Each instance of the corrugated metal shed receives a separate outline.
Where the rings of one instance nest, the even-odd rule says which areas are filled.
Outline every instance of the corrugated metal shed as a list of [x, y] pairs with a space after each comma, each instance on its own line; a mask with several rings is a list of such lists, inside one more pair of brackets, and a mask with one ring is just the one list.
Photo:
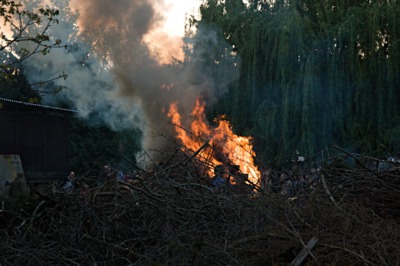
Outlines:
[[0, 154], [16, 154], [20, 155], [24, 171], [28, 182], [45, 181], [55, 180], [66, 177], [69, 171], [69, 118], [76, 112], [73, 110], [60, 108], [0, 98]]

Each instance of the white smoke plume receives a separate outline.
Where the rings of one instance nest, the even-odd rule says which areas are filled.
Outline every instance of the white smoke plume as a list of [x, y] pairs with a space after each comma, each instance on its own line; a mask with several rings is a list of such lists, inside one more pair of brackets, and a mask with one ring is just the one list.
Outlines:
[[[79, 112], [80, 116], [89, 120], [104, 123], [114, 129], [139, 128], [144, 134], [143, 149], [148, 150], [161, 148], [165, 139], [161, 136], [173, 131], [165, 127], [168, 125], [165, 111], [173, 101], [178, 103], [184, 119], [190, 120], [190, 111], [199, 95], [211, 99], [221, 95], [227, 84], [236, 78], [237, 70], [233, 61], [224, 67], [224, 71], [215, 71], [212, 66], [204, 69], [205, 61], [210, 50], [226, 59], [231, 55], [230, 48], [219, 40], [214, 32], [198, 30], [197, 37], [202, 36], [201, 40], [208, 43], [204, 50], [199, 49], [190, 55], [190, 60], [166, 64], [154, 53], [146, 37], [159, 31], [164, 18], [160, 1], [146, 0], [120, 0], [116, 1], [104, 0], [80, 0], [62, 1], [54, 0], [50, 3], [60, 11], [59, 24], [51, 27], [50, 32], [55, 39], [60, 39], [69, 47], [65, 49], [54, 49], [46, 56], [38, 55], [24, 63], [26, 73], [30, 82], [42, 81], [63, 73], [68, 75], [67, 79], [59, 79], [53, 82], [51, 86], [63, 86], [67, 88], [55, 95], [47, 95], [46, 101], [57, 99], [68, 100]], [[175, 50], [174, 44], [181, 48], [182, 40], [176, 43], [160, 39], [158, 46], [168, 45], [158, 53]], [[221, 68], [221, 66], [216, 62], [215, 67]]]

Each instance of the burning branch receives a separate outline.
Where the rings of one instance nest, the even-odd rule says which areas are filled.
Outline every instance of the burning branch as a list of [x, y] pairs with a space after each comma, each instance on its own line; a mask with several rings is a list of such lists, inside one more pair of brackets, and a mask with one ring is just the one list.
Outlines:
[[[211, 162], [210, 166], [215, 166], [221, 164], [228, 164], [238, 165], [241, 172], [248, 175], [249, 182], [254, 185], [258, 183], [261, 175], [254, 163], [254, 158], [255, 154], [252, 150], [251, 137], [242, 137], [234, 134], [228, 122], [222, 118], [218, 120], [219, 125], [215, 128], [211, 128], [206, 121], [205, 114], [205, 103], [197, 100], [192, 112], [190, 127], [191, 130], [186, 129], [182, 124], [182, 119], [179, 113], [177, 104], [171, 104], [168, 114], [168, 116], [175, 127], [177, 135], [176, 137], [182, 144], [184, 148], [193, 152], [192, 158], [199, 156], [201, 161], [208, 160]], [[209, 175], [212, 175], [212, 170], [209, 168]], [[204, 144], [203, 139], [208, 139]]]

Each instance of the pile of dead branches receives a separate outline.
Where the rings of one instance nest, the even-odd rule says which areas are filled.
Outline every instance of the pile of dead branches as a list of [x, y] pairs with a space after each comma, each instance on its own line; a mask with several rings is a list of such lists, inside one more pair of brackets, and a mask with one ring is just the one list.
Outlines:
[[400, 172], [393, 169], [384, 173], [369, 168], [340, 166], [333, 164], [317, 169], [305, 169], [291, 172], [291, 176], [304, 176], [308, 182], [289, 194], [283, 190], [275, 191], [268, 186], [259, 186], [250, 193], [238, 193], [233, 191], [211, 188], [208, 179], [197, 163], [193, 163], [193, 157], [186, 157], [168, 165], [160, 165], [151, 171], [142, 170], [132, 183], [123, 183], [112, 180], [100, 187], [84, 186], [79, 187], [69, 194], [58, 192], [37, 192], [36, 198], [23, 202], [3, 201], [0, 213], [0, 265], [48, 265], [57, 264], [80, 265], [285, 265], [396, 265], [400, 263], [399, 184]]

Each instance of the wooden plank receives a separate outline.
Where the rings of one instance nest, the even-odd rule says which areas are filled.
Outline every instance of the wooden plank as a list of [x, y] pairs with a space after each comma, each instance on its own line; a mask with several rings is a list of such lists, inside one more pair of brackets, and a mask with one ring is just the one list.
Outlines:
[[310, 252], [312, 250], [319, 240], [318, 238], [314, 236], [307, 244], [305, 248], [301, 251], [291, 263], [290, 265], [293, 266], [297, 266], [301, 265], [301, 264], [308, 255]]

